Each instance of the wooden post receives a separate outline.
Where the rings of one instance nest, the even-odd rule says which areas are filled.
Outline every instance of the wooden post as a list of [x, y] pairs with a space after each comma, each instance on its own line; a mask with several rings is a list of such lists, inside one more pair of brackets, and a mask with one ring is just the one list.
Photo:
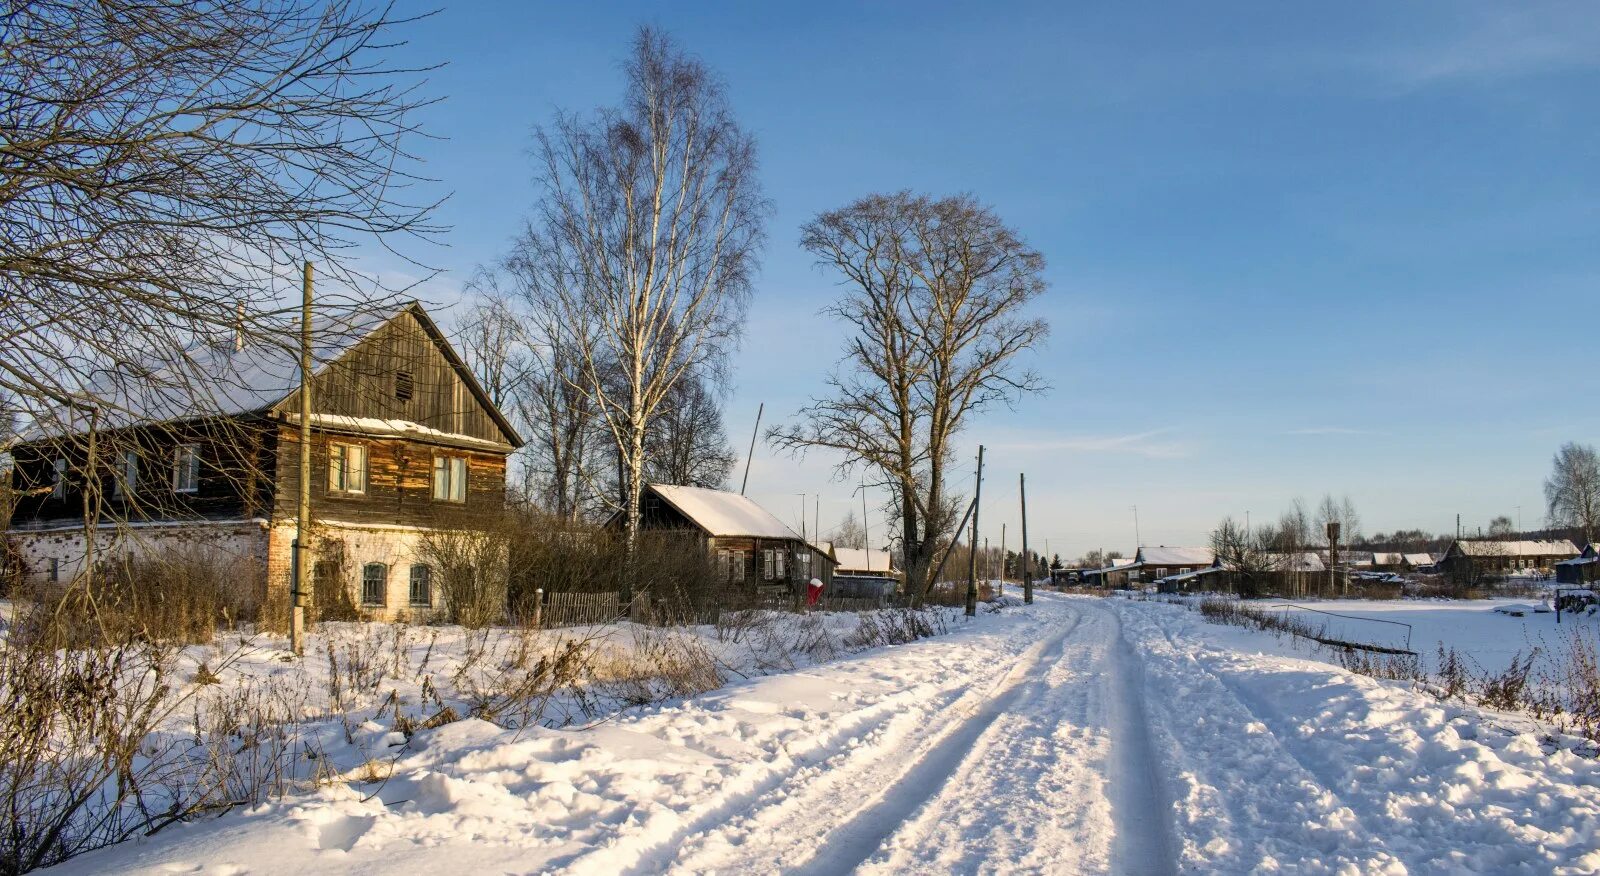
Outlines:
[[535, 629], [541, 628], [542, 624], [542, 607], [544, 596], [544, 588], [537, 588], [535, 594], [535, 601], [532, 624]]
[[977, 534], [979, 527], [979, 504], [981, 496], [981, 490], [984, 448], [981, 444], [978, 449], [978, 454], [972, 520], [972, 534], [969, 545], [969, 579], [966, 597], [966, 616], [975, 616], [978, 593], [977, 584], [977, 561], [978, 543]]
[[296, 534], [293, 547], [291, 592], [290, 645], [294, 655], [304, 655], [304, 614], [307, 591], [311, 504], [311, 369], [312, 365], [311, 338], [311, 306], [313, 290], [313, 265], [307, 260], [303, 268], [299, 361], [300, 380], [299, 415], [299, 489]]
[[1025, 482], [1025, 474], [1019, 474], [1019, 490], [1021, 506], [1023, 565], [1023, 580], [1024, 600], [1025, 604], [1033, 604], [1033, 575], [1031, 567], [1031, 557], [1028, 546]]
[[1006, 525], [1003, 521], [1002, 526], [1002, 534], [1000, 542], [1000, 562], [999, 585], [997, 595], [1003, 595], [1004, 591], [1004, 585], [1007, 573], [1006, 536]]

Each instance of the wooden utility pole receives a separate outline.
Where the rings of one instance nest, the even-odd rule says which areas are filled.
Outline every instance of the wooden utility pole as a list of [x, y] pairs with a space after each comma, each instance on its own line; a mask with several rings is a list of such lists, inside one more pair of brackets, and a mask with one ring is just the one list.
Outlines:
[[1019, 490], [1021, 505], [1023, 566], [1023, 584], [1025, 604], [1033, 604], [1033, 579], [1031, 567], [1031, 557], [1028, 546], [1025, 483], [1025, 474], [1019, 474]]
[[966, 615], [970, 617], [975, 616], [978, 595], [977, 580], [977, 564], [979, 516], [978, 510], [981, 494], [984, 449], [981, 444], [978, 449], [978, 454], [972, 520], [972, 535], [970, 541], [969, 580], [966, 597]]
[[313, 265], [308, 261], [304, 263], [303, 276], [299, 361], [300, 380], [299, 467], [299, 489], [296, 534], [292, 549], [291, 570], [290, 646], [295, 655], [304, 655], [304, 614], [307, 589], [311, 504], [311, 369], [312, 365], [311, 330], [311, 306], [313, 290]]
[[745, 495], [745, 491], [747, 486], [751, 460], [759, 431], [759, 427], [764, 411], [764, 401], [758, 405], [758, 413], [752, 433], [752, 438], [741, 485], [740, 496]]
[[1000, 543], [1000, 560], [999, 587], [996, 595], [1003, 595], [1007, 571], [1006, 536], [1006, 525], [1003, 521], [1002, 526], [1002, 533]]

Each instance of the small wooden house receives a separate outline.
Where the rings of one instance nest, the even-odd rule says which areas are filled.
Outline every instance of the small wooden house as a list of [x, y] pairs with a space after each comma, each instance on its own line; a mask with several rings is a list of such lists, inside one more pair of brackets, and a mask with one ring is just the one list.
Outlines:
[[[311, 378], [311, 508], [317, 538], [308, 546], [316, 601], [346, 600], [367, 616], [428, 615], [442, 604], [418, 542], [430, 531], [481, 529], [504, 511], [506, 459], [523, 442], [422, 307], [414, 302], [388, 312], [344, 319], [331, 318], [314, 325], [316, 367]], [[240, 561], [236, 567], [254, 571], [268, 591], [289, 588], [300, 479], [299, 376], [292, 349], [203, 349], [187, 353], [188, 367], [217, 383], [206, 411], [181, 408], [159, 398], [99, 425], [97, 455], [91, 466], [83, 435], [31, 435], [14, 449], [13, 487], [19, 494], [9, 534], [29, 578], [42, 583], [69, 579], [87, 554], [83, 523], [87, 494], [104, 496], [104, 517], [93, 539], [97, 558], [197, 545]]]
[[1437, 564], [1441, 571], [1457, 579], [1469, 579], [1485, 574], [1509, 573], [1519, 571], [1552, 569], [1559, 562], [1579, 557], [1580, 552], [1569, 540], [1457, 540], [1452, 543]]
[[903, 580], [903, 573], [893, 567], [892, 556], [890, 551], [834, 547], [833, 552], [836, 563], [833, 573], [833, 586], [830, 591], [835, 595], [851, 597], [886, 597], [892, 595], [899, 587]]
[[[641, 529], [656, 531], [679, 531], [691, 535], [712, 562], [718, 579], [730, 585], [756, 587], [783, 587], [797, 595], [812, 577], [831, 582], [834, 562], [829, 554], [808, 541], [749, 498], [736, 493], [705, 488], [662, 484], [647, 484], [641, 497]], [[620, 513], [610, 517], [605, 527], [619, 532], [624, 524]]]
[[1600, 579], [1600, 548], [1591, 542], [1585, 546], [1577, 557], [1557, 562], [1554, 567], [1558, 583], [1572, 585], [1587, 585]]

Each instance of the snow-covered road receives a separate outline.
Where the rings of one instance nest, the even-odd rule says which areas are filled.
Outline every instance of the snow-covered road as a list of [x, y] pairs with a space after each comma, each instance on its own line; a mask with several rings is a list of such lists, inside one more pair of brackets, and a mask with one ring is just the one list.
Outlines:
[[383, 787], [334, 786], [317, 796], [170, 831], [150, 842], [111, 849], [69, 862], [64, 872], [334, 873], [1014, 873], [1593, 873], [1600, 869], [1600, 765], [1567, 751], [1545, 751], [1537, 734], [1487, 730], [1477, 712], [1277, 651], [1268, 637], [1215, 628], [1172, 606], [1043, 594], [1035, 605], [986, 616], [951, 635], [867, 653], [819, 667], [742, 682], [693, 700], [585, 731], [508, 731], [466, 720], [420, 735]]

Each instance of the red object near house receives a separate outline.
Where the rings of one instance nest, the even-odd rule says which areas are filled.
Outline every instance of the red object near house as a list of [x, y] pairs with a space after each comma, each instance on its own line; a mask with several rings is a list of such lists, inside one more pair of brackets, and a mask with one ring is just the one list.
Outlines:
[[807, 607], [816, 605], [820, 600], [824, 586], [822, 581], [817, 578], [813, 578], [809, 581], [806, 601]]

